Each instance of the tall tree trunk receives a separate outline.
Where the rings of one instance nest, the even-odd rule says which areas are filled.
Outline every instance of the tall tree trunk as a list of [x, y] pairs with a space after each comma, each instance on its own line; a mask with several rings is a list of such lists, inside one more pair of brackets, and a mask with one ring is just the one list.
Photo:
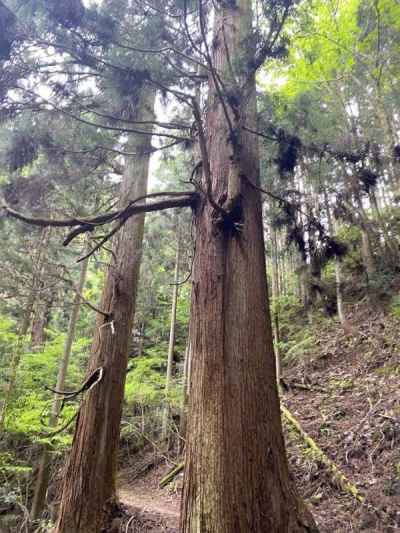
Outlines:
[[[140, 215], [128, 220], [115, 238], [113, 244], [114, 263], [108, 271], [102, 298], [101, 308], [108, 316], [98, 315], [88, 372], [88, 376], [98, 368], [103, 368], [103, 379], [89, 391], [83, 401], [78, 418], [71, 452], [65, 474], [59, 520], [56, 527], [56, 533], [98, 533], [102, 528], [110, 506], [116, 500], [116, 464], [128, 354], [128, 344], [132, 330], [142, 251], [144, 216]], [[121, 206], [125, 206], [133, 199], [146, 194], [148, 180], [150, 137], [138, 135], [131, 137], [126, 150], [139, 155], [127, 159], [121, 186]], [[155, 97], [154, 92], [147, 87], [141, 90], [132, 119], [145, 122], [152, 120]]]
[[398, 242], [395, 237], [390, 235], [388, 230], [387, 225], [381, 213], [378, 203], [376, 192], [373, 188], [369, 192], [369, 197], [375, 216], [376, 222], [383, 236], [384, 242], [384, 247], [386, 250], [386, 255], [388, 259], [391, 266], [396, 267], [398, 263], [399, 257], [399, 247]]
[[381, 126], [386, 146], [387, 154], [387, 161], [386, 168], [392, 188], [394, 194], [398, 194], [399, 190], [400, 182], [398, 170], [395, 165], [393, 165], [393, 158], [397, 141], [393, 124], [385, 105], [383, 96], [380, 88], [378, 86], [375, 102], [375, 111]]
[[[60, 391], [64, 390], [68, 367], [75, 335], [76, 328], [79, 316], [81, 301], [80, 295], [83, 291], [86, 279], [88, 264], [88, 257], [82, 262], [77, 291], [73, 302], [72, 311], [68, 326], [68, 330], [63, 353], [59, 368], [56, 386], [56, 390]], [[35, 487], [31, 511], [31, 518], [33, 521], [39, 518], [44, 508], [46, 495], [50, 477], [51, 457], [51, 449], [45, 445], [40, 460], [38, 474]], [[49, 427], [54, 428], [57, 423], [62, 401], [58, 395], [55, 395], [49, 421]]]
[[179, 453], [182, 454], [184, 450], [185, 445], [187, 422], [187, 411], [189, 399], [190, 390], [191, 370], [191, 357], [190, 334], [189, 336], [186, 345], [184, 357], [183, 379], [182, 390], [181, 414], [180, 417], [180, 435], [181, 437], [178, 449]]
[[35, 297], [33, 307], [33, 316], [31, 328], [31, 347], [35, 350], [40, 350], [43, 346], [46, 340], [45, 329], [49, 321], [52, 295], [45, 287], [46, 281], [46, 252], [49, 245], [51, 233], [51, 228], [44, 228], [41, 233], [39, 240], [39, 249], [35, 260], [33, 282], [33, 293]]
[[[303, 532], [315, 530], [312, 519], [296, 495], [289, 476], [282, 431], [268, 302], [260, 194], [249, 182], [257, 184], [259, 179], [259, 158], [256, 138], [240, 127], [256, 128], [255, 81], [252, 76], [243, 92], [234, 96], [239, 97], [236, 116], [231, 116], [234, 129], [241, 139], [235, 145], [214, 86], [211, 81], [206, 129], [209, 160], [203, 160], [202, 188], [210, 193], [200, 201], [195, 213], [196, 237], [196, 252], [194, 264], [191, 316], [191, 342], [193, 357], [181, 526], [182, 533], [228, 533]], [[235, 66], [229, 60], [240, 61], [251, 34], [251, 0], [220, 3], [214, 21], [213, 61], [221, 76]], [[225, 208], [225, 216], [219, 212], [217, 204]]]
[[280, 310], [279, 307], [279, 299], [280, 295], [279, 288], [279, 275], [278, 252], [277, 230], [271, 223], [271, 239], [272, 249], [271, 258], [272, 286], [273, 310], [273, 323], [274, 343], [276, 363], [277, 382], [279, 383], [281, 375], [281, 365], [279, 345], [280, 339], [279, 314]]
[[364, 223], [362, 223], [360, 228], [361, 234], [361, 253], [364, 265], [365, 271], [367, 275], [368, 281], [375, 275], [376, 269], [375, 260], [372, 251], [369, 233]]
[[[338, 317], [342, 326], [346, 328], [347, 326], [347, 322], [344, 309], [343, 298], [342, 273], [341, 266], [341, 259], [336, 257], [334, 260], [335, 262], [335, 272], [336, 294], [337, 311]], [[332, 215], [327, 192], [325, 184], [324, 183], [323, 188], [325, 208], [327, 217], [329, 233], [333, 238], [335, 234], [335, 224]]]
[[179, 288], [178, 284], [179, 280], [180, 243], [179, 230], [178, 228], [177, 245], [175, 260], [174, 280], [171, 311], [170, 328], [168, 354], [167, 359], [167, 366], [165, 390], [165, 404], [163, 412], [161, 437], [163, 441], [167, 439], [168, 433], [169, 407], [168, 395], [171, 383], [173, 364], [173, 359], [175, 343], [176, 314]]
[[[361, 256], [363, 261], [364, 267], [368, 281], [376, 274], [376, 265], [374, 256], [372, 251], [371, 240], [371, 232], [368, 218], [365, 212], [359, 192], [355, 190], [354, 197], [356, 205], [356, 211], [358, 215], [361, 238]], [[350, 205], [350, 213], [352, 209]]]

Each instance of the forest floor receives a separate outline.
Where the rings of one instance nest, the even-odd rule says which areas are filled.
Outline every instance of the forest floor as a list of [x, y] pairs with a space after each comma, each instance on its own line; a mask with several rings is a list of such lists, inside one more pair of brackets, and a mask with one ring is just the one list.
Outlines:
[[400, 320], [364, 305], [355, 306], [349, 316], [350, 328], [346, 332], [340, 327], [332, 323], [319, 330], [316, 345], [312, 355], [286, 369], [284, 375], [288, 384], [300, 382], [311, 388], [303, 389], [292, 387], [284, 393], [283, 403], [300, 422], [304, 430], [313, 438], [323, 451], [340, 469], [365, 498], [365, 502], [361, 504], [349, 494], [340, 490], [327, 469], [319, 462], [290, 428], [286, 426], [286, 438], [291, 471], [296, 479], [299, 490], [308, 503], [320, 527], [320, 532], [345, 532], [358, 531], [386, 533], [400, 531]]
[[[400, 529], [400, 320], [363, 305], [353, 307], [349, 317], [350, 327], [345, 331], [336, 323], [315, 324], [317, 335], [312, 351], [305, 357], [295, 359], [283, 371], [285, 383], [290, 387], [283, 394], [283, 403], [297, 419], [308, 434], [356, 487], [365, 499], [363, 504], [339, 487], [328, 470], [315, 456], [289, 425], [284, 424], [290, 468], [299, 490], [309, 505], [319, 525], [321, 533], [361, 532], [394, 533]], [[130, 532], [176, 532], [178, 526], [181, 480], [162, 490], [158, 488], [159, 481], [171, 466], [161, 463], [140, 477], [129, 482], [129, 469], [125, 470], [120, 482], [120, 500], [129, 508], [131, 523]]]
[[[172, 467], [164, 463], [147, 470], [144, 476], [138, 477], [132, 474], [129, 469], [123, 471], [119, 479], [119, 497], [121, 502], [126, 508], [129, 518], [123, 521], [126, 529], [130, 518], [131, 523], [127, 530], [131, 533], [153, 533], [158, 532], [177, 533], [179, 525], [181, 474], [170, 486], [164, 489], [159, 488], [159, 481]], [[141, 458], [145, 460], [151, 453]]]

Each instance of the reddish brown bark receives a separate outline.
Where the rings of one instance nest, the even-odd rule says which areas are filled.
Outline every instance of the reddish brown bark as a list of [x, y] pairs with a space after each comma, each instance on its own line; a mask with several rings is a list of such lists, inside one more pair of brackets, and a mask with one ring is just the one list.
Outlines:
[[[104, 370], [103, 380], [89, 392], [83, 402], [78, 419], [70, 457], [65, 474], [60, 514], [56, 529], [57, 533], [98, 533], [102, 528], [109, 506], [115, 499], [115, 473], [127, 362], [128, 343], [132, 329], [142, 249], [144, 214], [129, 219], [117, 236], [113, 244], [113, 250], [116, 260], [108, 272], [102, 299], [101, 307], [109, 316], [98, 315], [88, 374], [101, 366]], [[127, 160], [121, 188], [121, 206], [125, 206], [130, 200], [146, 194], [149, 156], [144, 154]], [[150, 120], [153, 114], [154, 93], [148, 90], [140, 95], [134, 120]], [[149, 151], [150, 137], [132, 137], [127, 151], [138, 153]]]
[[[208, 144], [213, 200], [230, 211], [224, 218], [206, 196], [197, 208], [195, 216], [196, 230], [196, 253], [193, 274], [191, 327], [192, 369], [181, 529], [183, 533], [294, 533], [316, 530], [313, 520], [297, 497], [289, 477], [282, 431], [268, 302], [260, 194], [250, 183], [257, 184], [259, 177], [259, 158], [256, 138], [244, 130], [240, 126], [255, 127], [255, 81], [253, 76], [241, 94], [237, 117], [230, 115], [234, 126], [240, 134], [238, 146], [232, 145], [226, 119], [212, 82], [210, 88], [207, 120]], [[238, 61], [246, 44], [243, 40], [252, 27], [250, 0], [241, 0], [235, 3], [225, 3], [215, 17], [214, 64], [229, 86], [228, 50], [232, 61]], [[243, 81], [240, 65], [236, 69], [236, 76]], [[239, 184], [231, 183], [235, 176], [240, 176]], [[206, 178], [203, 174], [203, 190], [207, 188]]]

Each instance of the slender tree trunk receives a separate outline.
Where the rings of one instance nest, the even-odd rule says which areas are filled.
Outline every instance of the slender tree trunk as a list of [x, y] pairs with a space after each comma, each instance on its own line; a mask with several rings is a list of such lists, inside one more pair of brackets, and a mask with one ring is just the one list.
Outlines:
[[179, 287], [178, 283], [179, 281], [179, 272], [180, 250], [180, 240], [178, 234], [177, 242], [177, 246], [175, 260], [174, 281], [172, 299], [171, 314], [170, 327], [169, 342], [167, 362], [167, 366], [165, 390], [165, 404], [163, 412], [161, 437], [163, 441], [167, 439], [168, 433], [169, 407], [168, 395], [171, 383], [172, 375], [174, 350], [175, 344], [176, 315]]
[[49, 245], [51, 233], [51, 228], [44, 228], [40, 236], [39, 243], [39, 249], [35, 260], [33, 282], [33, 292], [34, 296], [33, 311], [33, 316], [31, 328], [31, 347], [35, 350], [40, 350], [43, 346], [46, 340], [45, 329], [49, 321], [52, 295], [45, 287], [46, 281], [46, 272], [45, 257], [47, 249]]
[[5, 392], [0, 414], [0, 435], [4, 430], [7, 415], [14, 392], [16, 383], [18, 369], [21, 358], [23, 352], [24, 342], [24, 336], [27, 334], [25, 329], [25, 333], [21, 332], [18, 337], [16, 345], [14, 348], [10, 365], [10, 371], [9, 382]]
[[277, 382], [280, 383], [281, 371], [281, 365], [279, 345], [280, 339], [279, 314], [280, 311], [279, 306], [279, 299], [280, 295], [279, 290], [279, 275], [278, 252], [278, 245], [276, 228], [271, 223], [271, 230], [272, 250], [271, 259], [272, 283], [273, 313], [273, 319], [274, 325], [273, 329], [274, 335], [274, 343], [276, 363]]
[[372, 252], [369, 233], [363, 224], [360, 229], [361, 233], [361, 253], [365, 269], [368, 279], [371, 279], [374, 275], [376, 271], [375, 260]]
[[191, 357], [190, 336], [187, 340], [185, 351], [184, 360], [183, 376], [182, 393], [181, 412], [180, 419], [180, 433], [181, 439], [179, 445], [179, 454], [182, 454], [184, 450], [184, 445], [186, 437], [187, 419], [187, 412], [190, 390], [191, 362]]
[[32, 349], [36, 351], [40, 351], [45, 343], [46, 339], [46, 334], [45, 329], [48, 324], [50, 316], [50, 311], [51, 303], [49, 294], [45, 294], [43, 295], [39, 295], [39, 299], [35, 302], [33, 317], [31, 333], [31, 345]]
[[[68, 367], [75, 335], [76, 328], [79, 316], [81, 301], [80, 295], [83, 291], [87, 274], [88, 262], [88, 257], [82, 262], [78, 287], [78, 291], [74, 298], [63, 355], [60, 363], [56, 386], [56, 390], [64, 390]], [[51, 457], [51, 447], [45, 446], [42, 453], [39, 464], [39, 469], [37, 478], [35, 488], [31, 511], [31, 518], [33, 521], [39, 518], [44, 508], [46, 495], [50, 477]], [[49, 421], [49, 427], [54, 428], [57, 423], [62, 401], [58, 395], [55, 395]]]
[[[209, 194], [200, 201], [195, 213], [196, 235], [196, 254], [194, 263], [191, 317], [191, 342], [193, 357], [181, 526], [182, 533], [223, 533], [308, 532], [316, 530], [311, 518], [296, 495], [289, 476], [282, 431], [267, 292], [261, 204], [259, 192], [249, 182], [259, 183], [259, 158], [256, 138], [240, 128], [239, 148], [234, 146], [214, 85], [210, 83], [207, 129], [209, 161], [203, 160], [203, 191], [210, 185]], [[249, 43], [240, 41], [251, 34], [251, 8], [249, 0], [221, 3], [215, 15], [213, 48], [214, 64], [220, 74], [227, 72], [228, 55], [236, 61]], [[231, 116], [234, 128], [244, 125], [254, 129], [256, 124], [255, 81], [253, 76], [239, 96], [236, 117]], [[226, 209], [225, 217], [218, 212], [217, 204]]]
[[284, 236], [279, 234], [278, 241], [278, 245], [279, 253], [277, 257], [277, 270], [279, 282], [278, 285], [279, 294], [286, 296], [287, 294], [287, 283], [286, 274], [287, 274], [285, 266], [285, 251], [284, 240]]
[[[342, 280], [341, 263], [339, 258], [335, 258], [335, 273], [336, 293], [337, 311], [338, 317], [342, 326], [346, 328], [347, 326], [347, 322], [344, 309], [343, 299]], [[327, 216], [328, 226], [329, 232], [332, 238], [335, 234], [335, 224], [332, 215], [329, 203], [329, 200], [325, 185], [324, 184], [323, 188], [325, 208]]]
[[140, 336], [138, 346], [138, 358], [142, 356], [143, 354], [144, 343], [145, 337], [145, 329], [146, 327], [145, 322], [142, 322], [141, 326], [140, 327]]
[[[14, 348], [10, 364], [10, 372], [9, 381], [5, 393], [0, 415], [0, 432], [3, 431], [7, 414], [14, 392], [16, 384], [18, 370], [25, 343], [25, 336], [27, 335], [31, 322], [32, 315], [35, 305], [35, 301], [38, 297], [37, 290], [42, 281], [44, 270], [44, 255], [49, 242], [51, 228], [44, 228], [40, 234], [35, 252], [33, 256], [32, 265], [33, 272], [32, 275], [32, 287], [24, 312], [16, 346]], [[37, 341], [31, 331], [31, 346], [34, 348]]]
[[386, 145], [388, 160], [386, 168], [392, 187], [393, 193], [398, 194], [399, 190], [400, 182], [398, 171], [393, 163], [392, 159], [397, 142], [392, 122], [390, 117], [386, 109], [383, 96], [380, 89], [378, 88], [375, 102], [376, 106], [375, 109], [378, 120], [381, 126]]
[[[88, 375], [99, 368], [103, 368], [103, 379], [88, 392], [83, 401], [78, 418], [72, 447], [65, 475], [59, 519], [56, 528], [56, 533], [97, 533], [101, 530], [111, 505], [116, 499], [116, 464], [128, 354], [128, 345], [133, 323], [142, 251], [144, 216], [140, 215], [128, 220], [116, 236], [113, 243], [114, 264], [109, 268], [102, 298], [101, 308], [108, 316], [98, 314]], [[121, 187], [121, 207], [133, 199], [146, 194], [149, 164], [150, 137], [137, 135], [131, 137], [127, 147], [128, 151], [139, 155], [127, 159]], [[155, 93], [146, 86], [141, 91], [131, 119], [146, 122], [153, 118]]]
[[384, 245], [390, 264], [395, 267], [398, 263], [399, 255], [399, 247], [398, 243], [395, 238], [390, 235], [388, 230], [387, 225], [381, 213], [378, 203], [376, 192], [375, 190], [370, 190], [369, 195], [370, 201], [375, 214], [375, 218], [384, 238]]
[[300, 253], [298, 253], [297, 262], [298, 260], [298, 267], [297, 265], [298, 272], [299, 290], [300, 300], [303, 307], [307, 312], [309, 305], [308, 285], [307, 276], [307, 266], [305, 262]]
[[335, 280], [336, 286], [337, 308], [338, 317], [341, 323], [344, 328], [347, 324], [344, 308], [343, 299], [343, 295], [342, 286], [343, 286], [341, 270], [341, 265], [339, 259], [335, 259]]
[[354, 195], [357, 208], [357, 212], [359, 217], [359, 224], [361, 235], [361, 254], [365, 270], [367, 276], [367, 280], [369, 280], [373, 277], [376, 272], [376, 268], [375, 259], [372, 251], [371, 242], [371, 234], [369, 226], [369, 222], [364, 209], [360, 195], [357, 190]]

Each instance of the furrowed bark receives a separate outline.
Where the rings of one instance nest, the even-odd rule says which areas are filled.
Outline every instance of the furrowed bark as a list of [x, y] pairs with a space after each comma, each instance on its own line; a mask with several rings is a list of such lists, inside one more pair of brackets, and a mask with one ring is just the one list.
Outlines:
[[[317, 531], [313, 520], [297, 496], [290, 480], [283, 439], [268, 302], [260, 192], [250, 184], [259, 185], [259, 158], [256, 138], [245, 131], [244, 126], [254, 130], [256, 125], [255, 80], [253, 76], [239, 94], [236, 117], [232, 115], [234, 128], [239, 127], [240, 148], [232, 144], [224, 110], [211, 79], [206, 129], [211, 179], [211, 196], [205, 196], [195, 212], [196, 248], [193, 275], [190, 339], [193, 352], [181, 525], [181, 533], [291, 533]], [[240, 62], [242, 51], [249, 43], [243, 40], [251, 33], [251, 4], [249, 0], [220, 4], [214, 20], [213, 61], [216, 70], [222, 75], [228, 71], [228, 54], [233, 62]], [[240, 177], [240, 188], [228, 183], [233, 174]], [[207, 190], [207, 176], [203, 175], [202, 189]], [[215, 204], [227, 209], [222, 217]], [[232, 170], [232, 165], [239, 165], [238, 172]], [[239, 79], [242, 73], [235, 67]]]
[[[112, 246], [116, 261], [108, 271], [100, 307], [110, 316], [98, 315], [88, 374], [100, 367], [104, 369], [103, 380], [86, 394], [77, 422], [72, 448], [65, 475], [59, 520], [56, 527], [56, 533], [98, 533], [103, 526], [109, 509], [116, 499], [115, 474], [125, 380], [127, 366], [128, 342], [132, 330], [142, 250], [144, 214], [129, 219], [116, 236]], [[121, 187], [121, 209], [137, 197], [146, 195], [149, 163], [150, 138], [131, 136], [129, 152], [147, 154], [127, 159]], [[155, 94], [145, 87], [140, 95], [134, 118], [138, 120], [152, 120]]]

